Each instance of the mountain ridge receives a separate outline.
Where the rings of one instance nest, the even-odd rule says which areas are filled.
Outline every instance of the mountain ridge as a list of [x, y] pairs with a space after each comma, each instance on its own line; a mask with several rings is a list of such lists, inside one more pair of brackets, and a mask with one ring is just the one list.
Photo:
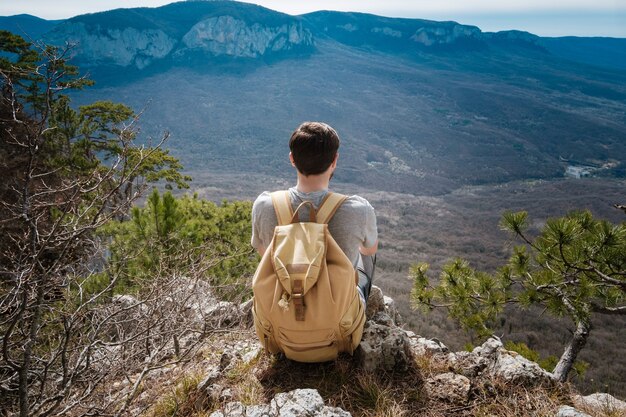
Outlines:
[[[159, 30], [177, 41], [204, 16], [229, 15], [248, 24], [252, 22], [273, 26], [297, 21], [322, 30], [312, 36], [328, 35], [328, 30], [335, 34], [335, 39], [353, 45], [359, 41], [353, 38], [360, 29], [356, 22], [368, 29], [371, 43], [378, 45], [386, 43], [386, 47], [397, 51], [413, 44], [434, 50], [459, 42], [463, 48], [485, 48], [485, 44], [509, 42], [508, 47], [524, 45], [541, 49], [548, 53], [576, 62], [613, 68], [626, 68], [626, 39], [599, 37], [565, 37], [551, 38], [541, 37], [525, 31], [509, 30], [494, 32], [482, 32], [478, 27], [451, 21], [389, 17], [357, 12], [318, 11], [299, 15], [290, 15], [252, 4], [226, 0], [199, 1], [188, 0], [157, 7], [123, 8], [75, 16], [68, 19], [48, 21], [34, 16], [25, 14], [0, 18], [0, 28], [15, 31], [15, 21], [38, 19], [38, 27], [27, 26], [34, 40], [51, 30], [62, 31], [62, 25], [83, 24], [87, 31], [105, 28], [109, 30], [129, 28]], [[332, 27], [319, 28], [321, 20], [327, 23], [329, 19], [342, 20], [344, 24], [336, 24]], [[591, 55], [580, 51], [578, 45], [592, 43], [595, 48]], [[63, 33], [58, 33], [46, 39], [59, 43], [64, 39]], [[89, 64], [94, 57], [90, 55], [83, 63]], [[413, 33], [406, 33], [407, 27], [412, 27]], [[403, 42], [389, 42], [403, 37]], [[351, 41], [344, 35], [350, 35]], [[156, 58], [164, 58], [157, 54]], [[341, 29], [346, 33], [340, 34]]]

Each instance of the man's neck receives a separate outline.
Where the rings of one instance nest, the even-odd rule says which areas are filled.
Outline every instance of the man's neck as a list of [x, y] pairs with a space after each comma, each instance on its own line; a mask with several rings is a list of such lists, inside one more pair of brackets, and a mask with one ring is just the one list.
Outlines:
[[328, 189], [330, 180], [329, 175], [323, 174], [317, 175], [313, 175], [305, 176], [299, 173], [296, 187], [300, 192], [307, 193], [324, 190]]

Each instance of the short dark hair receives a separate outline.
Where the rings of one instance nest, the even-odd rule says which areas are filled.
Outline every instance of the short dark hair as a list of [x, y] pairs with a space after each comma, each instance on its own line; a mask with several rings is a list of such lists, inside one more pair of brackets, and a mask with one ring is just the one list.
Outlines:
[[305, 176], [321, 174], [327, 170], [334, 160], [338, 150], [340, 142], [338, 134], [332, 127], [325, 123], [317, 122], [303, 122], [292, 134], [289, 143], [290, 150], [296, 167], [299, 172]]

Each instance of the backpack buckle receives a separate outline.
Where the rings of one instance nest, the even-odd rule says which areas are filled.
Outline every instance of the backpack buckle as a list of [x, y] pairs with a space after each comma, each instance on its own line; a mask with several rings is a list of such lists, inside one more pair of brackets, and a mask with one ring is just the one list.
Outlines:
[[296, 321], [304, 321], [304, 307], [305, 309], [303, 298], [304, 297], [303, 284], [302, 280], [294, 280], [294, 287], [291, 296], [295, 307], [295, 311]]

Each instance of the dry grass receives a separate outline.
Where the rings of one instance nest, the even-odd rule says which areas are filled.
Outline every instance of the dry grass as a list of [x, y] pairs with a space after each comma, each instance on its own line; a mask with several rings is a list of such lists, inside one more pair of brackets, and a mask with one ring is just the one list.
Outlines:
[[[205, 416], [230, 401], [239, 401], [247, 405], [268, 403], [277, 393], [302, 388], [312, 388], [318, 390], [327, 405], [339, 407], [349, 412], [355, 417], [389, 417], [404, 416], [427, 417], [456, 417], [479, 416], [505, 417], [516, 416], [555, 416], [560, 404], [571, 404], [569, 387], [534, 387], [512, 386], [499, 381], [479, 380], [471, 388], [468, 401], [464, 403], [457, 403], [429, 397], [423, 379], [449, 370], [437, 358], [421, 357], [417, 359], [413, 368], [406, 372], [389, 374], [365, 372], [357, 367], [354, 359], [344, 354], [334, 362], [319, 364], [304, 364], [291, 361], [279, 356], [262, 354], [249, 364], [238, 363], [226, 372], [217, 383], [231, 390], [233, 397], [220, 403], [206, 398], [206, 394], [197, 391], [196, 387], [203, 375], [194, 373], [181, 379], [174, 389], [159, 400], [149, 415], [153, 417], [168, 416]], [[615, 413], [591, 414], [598, 417], [616, 417]]]
[[301, 388], [317, 389], [327, 405], [342, 408], [356, 417], [553, 417], [561, 405], [572, 405], [594, 417], [621, 417], [624, 413], [608, 405], [598, 411], [573, 402], [576, 391], [571, 385], [528, 387], [508, 384], [502, 381], [483, 378], [473, 379], [467, 402], [457, 402], [429, 397], [425, 382], [429, 378], [451, 371], [437, 355], [416, 357], [413, 368], [403, 373], [366, 372], [358, 367], [356, 359], [342, 354], [336, 361], [319, 364], [306, 364], [290, 361], [280, 355], [276, 356], [263, 353], [248, 363], [238, 360], [225, 370], [215, 383], [231, 391], [232, 397], [215, 399], [198, 390], [198, 384], [206, 375], [208, 369], [219, 365], [222, 352], [231, 352], [234, 344], [256, 340], [250, 331], [233, 331], [210, 337], [206, 342], [206, 350], [184, 366], [173, 368], [145, 387], [145, 399], [153, 405], [142, 415], [146, 417], [207, 417], [214, 411], [221, 408], [231, 401], [239, 401], [245, 405], [266, 404], [278, 393]]
[[197, 385], [202, 379], [202, 373], [191, 373], [183, 376], [173, 389], [162, 397], [159, 400], [150, 411], [148, 416], [153, 417], [188, 416], [192, 416], [196, 415], [195, 403], [198, 398]]

